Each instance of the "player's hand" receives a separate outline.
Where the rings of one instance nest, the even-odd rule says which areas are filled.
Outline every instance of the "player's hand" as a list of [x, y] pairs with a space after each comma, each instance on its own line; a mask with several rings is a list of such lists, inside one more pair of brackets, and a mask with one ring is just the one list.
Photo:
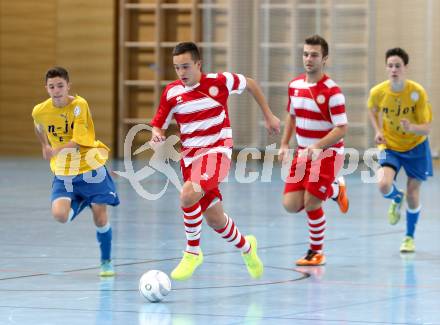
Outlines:
[[376, 144], [385, 144], [386, 142], [384, 137], [382, 133], [383, 132], [378, 131], [377, 133], [376, 131], [375, 140]]
[[166, 137], [162, 135], [153, 135], [150, 141], [151, 142], [157, 143], [164, 142], [166, 139]]
[[412, 130], [412, 124], [408, 121], [410, 120], [405, 119], [401, 119], [400, 121], [400, 125], [401, 125], [404, 131], [411, 132]]
[[166, 138], [164, 134], [160, 131], [156, 130], [158, 129], [153, 128], [152, 131], [152, 137], [149, 143], [152, 148], [156, 147], [162, 143], [165, 142]]
[[278, 161], [282, 163], [283, 164], [287, 163], [288, 157], [289, 149], [288, 145], [284, 145], [282, 144], [278, 152]]
[[272, 116], [265, 121], [265, 126], [267, 130], [270, 135], [279, 134], [280, 132], [281, 124], [279, 118], [272, 114]]
[[55, 155], [54, 151], [50, 145], [43, 145], [42, 148], [42, 153], [43, 157], [45, 160], [49, 160]]
[[310, 160], [314, 161], [314, 160], [318, 159], [318, 158], [322, 151], [322, 149], [317, 147], [313, 145], [310, 146], [304, 149], [299, 149], [298, 152], [298, 158], [300, 158], [302, 160]]

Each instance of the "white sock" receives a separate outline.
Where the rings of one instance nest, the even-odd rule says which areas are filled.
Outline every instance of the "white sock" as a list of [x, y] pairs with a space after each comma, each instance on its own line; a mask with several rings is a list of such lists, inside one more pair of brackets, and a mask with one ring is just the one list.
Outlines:
[[336, 181], [331, 184], [333, 191], [333, 193], [331, 197], [332, 199], [336, 199], [338, 197], [339, 193], [339, 183]]
[[104, 226], [100, 227], [96, 226], [96, 231], [99, 233], [106, 233], [110, 228], [111, 227], [109, 222], [107, 222]]
[[74, 215], [74, 210], [72, 209], [70, 209], [67, 221], [68, 223], [71, 222]]

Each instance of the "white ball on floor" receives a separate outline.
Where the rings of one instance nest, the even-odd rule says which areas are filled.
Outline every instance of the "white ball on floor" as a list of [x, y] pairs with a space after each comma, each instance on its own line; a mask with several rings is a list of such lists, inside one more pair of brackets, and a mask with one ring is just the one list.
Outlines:
[[162, 301], [165, 297], [171, 290], [171, 282], [168, 276], [164, 272], [157, 270], [150, 270], [142, 275], [139, 281], [139, 291], [141, 295], [151, 302], [158, 302]]

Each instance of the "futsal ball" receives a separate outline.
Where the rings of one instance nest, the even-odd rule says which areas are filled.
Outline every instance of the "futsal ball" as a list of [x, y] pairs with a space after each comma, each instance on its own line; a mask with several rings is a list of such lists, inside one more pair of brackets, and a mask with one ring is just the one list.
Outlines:
[[139, 291], [141, 295], [151, 302], [159, 302], [163, 300], [166, 295], [168, 295], [171, 290], [171, 282], [168, 276], [164, 272], [157, 270], [150, 270], [142, 275], [139, 281]]

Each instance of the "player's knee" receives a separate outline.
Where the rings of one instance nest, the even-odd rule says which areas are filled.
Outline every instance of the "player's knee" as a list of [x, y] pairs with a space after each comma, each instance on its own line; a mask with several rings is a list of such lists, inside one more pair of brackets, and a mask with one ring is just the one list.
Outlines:
[[102, 227], [106, 225], [108, 221], [107, 214], [101, 214], [103, 215], [94, 216], [94, 221], [96, 226], [98, 227]]
[[184, 192], [182, 191], [180, 195], [180, 200], [181, 206], [186, 207], [190, 207], [192, 202], [192, 197], [191, 193]]
[[391, 184], [383, 180], [382, 180], [378, 183], [379, 191], [384, 195], [390, 192], [391, 188]]
[[189, 207], [193, 205], [198, 201], [197, 196], [195, 192], [192, 188], [188, 186], [184, 186], [180, 194], [180, 200], [181, 206], [185, 207]]
[[96, 204], [92, 203], [92, 210], [94, 222], [97, 227], [102, 227], [106, 225], [108, 221], [107, 206], [105, 205]]
[[224, 214], [220, 214], [222, 215], [208, 216], [207, 215], [205, 219], [209, 227], [210, 227], [216, 230], [225, 227], [227, 220]]
[[297, 213], [301, 211], [304, 207], [304, 205], [302, 202], [298, 202], [289, 200], [284, 197], [283, 200], [283, 206], [286, 211], [290, 213]]
[[54, 219], [59, 222], [62, 223], [66, 223], [68, 220], [69, 215], [69, 211], [65, 211], [64, 209], [58, 209], [54, 208], [56, 209], [52, 209], [52, 214]]

